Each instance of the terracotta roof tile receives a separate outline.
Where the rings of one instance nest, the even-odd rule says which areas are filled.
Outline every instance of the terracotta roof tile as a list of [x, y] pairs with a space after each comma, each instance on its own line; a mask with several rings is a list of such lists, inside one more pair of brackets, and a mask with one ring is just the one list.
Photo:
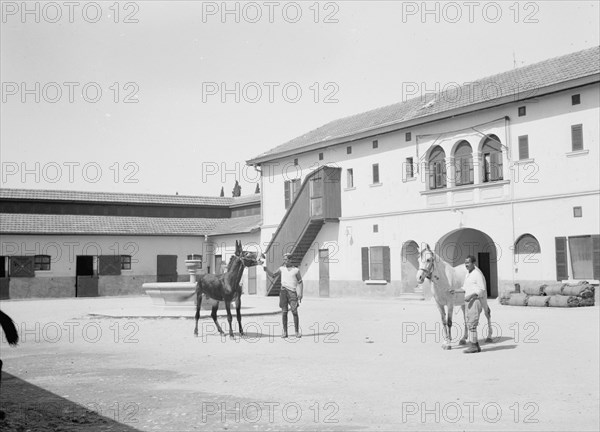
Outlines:
[[29, 214], [0, 214], [0, 233], [5, 234], [75, 234], [120, 235], [183, 235], [198, 236], [210, 234], [213, 229], [228, 219], [190, 218], [164, 218], [105, 216], [73, 215]]
[[275, 159], [290, 151], [299, 152], [302, 148], [350, 136], [362, 132], [385, 126], [396, 125], [400, 128], [404, 122], [421, 118], [425, 121], [428, 116], [483, 103], [494, 105], [494, 101], [507, 96], [513, 96], [515, 101], [535, 96], [537, 89], [600, 73], [600, 47], [594, 47], [585, 50], [554, 58], [477, 80], [469, 85], [460, 86], [448, 86], [446, 91], [435, 94], [429, 94], [333, 121], [250, 159], [247, 163], [257, 163]]
[[192, 206], [217, 206], [226, 207], [260, 202], [260, 194], [255, 194], [238, 197], [218, 197], [196, 196], [174, 195], [162, 195], [131, 193], [97, 192], [52, 190], [18, 189], [0, 189], [0, 200], [16, 200], [61, 201], [92, 202], [115, 203], [131, 203], [144, 204]]

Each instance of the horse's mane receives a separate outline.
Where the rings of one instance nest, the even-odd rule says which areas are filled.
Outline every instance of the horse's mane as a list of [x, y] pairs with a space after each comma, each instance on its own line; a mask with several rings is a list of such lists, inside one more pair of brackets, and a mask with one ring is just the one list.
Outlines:
[[229, 263], [228, 261], [227, 270], [225, 271], [229, 272], [233, 264], [235, 255], [232, 255], [230, 258]]

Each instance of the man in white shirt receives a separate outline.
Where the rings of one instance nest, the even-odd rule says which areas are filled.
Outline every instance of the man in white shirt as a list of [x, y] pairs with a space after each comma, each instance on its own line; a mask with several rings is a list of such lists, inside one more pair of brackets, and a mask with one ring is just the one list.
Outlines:
[[482, 352], [478, 343], [477, 332], [477, 328], [482, 308], [482, 303], [486, 303], [486, 284], [484, 275], [479, 268], [475, 266], [476, 259], [473, 255], [469, 255], [465, 260], [465, 266], [468, 271], [463, 287], [465, 294], [467, 324], [469, 339], [469, 347], [463, 352], [471, 353]]
[[303, 282], [298, 268], [294, 266], [291, 261], [291, 254], [287, 253], [284, 256], [284, 261], [283, 266], [279, 267], [275, 272], [270, 272], [265, 265], [264, 270], [272, 278], [281, 275], [280, 306], [282, 309], [282, 321], [283, 327], [282, 338], [288, 338], [288, 304], [290, 307], [294, 318], [294, 322], [296, 337], [300, 339], [299, 323], [298, 306], [302, 299], [303, 295]]

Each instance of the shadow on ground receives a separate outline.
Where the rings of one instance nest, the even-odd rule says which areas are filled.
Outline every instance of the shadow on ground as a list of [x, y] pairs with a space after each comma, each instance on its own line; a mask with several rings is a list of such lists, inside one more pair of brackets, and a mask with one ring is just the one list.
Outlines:
[[101, 407], [93, 403], [83, 406], [20, 379], [10, 374], [2, 372], [1, 385], [0, 409], [5, 412], [5, 418], [0, 421], [0, 431], [61, 431], [72, 432], [84, 430], [137, 432], [138, 430], [126, 424], [136, 422], [137, 407], [133, 405], [121, 407], [119, 411], [112, 407], [106, 408], [103, 416]]

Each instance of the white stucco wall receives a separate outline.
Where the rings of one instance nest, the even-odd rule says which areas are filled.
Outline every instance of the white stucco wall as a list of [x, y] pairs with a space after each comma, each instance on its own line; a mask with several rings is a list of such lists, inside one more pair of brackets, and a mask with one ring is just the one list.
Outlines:
[[[356, 284], [350, 291], [357, 292], [365, 288], [361, 275], [361, 247], [390, 246], [392, 282], [387, 290], [394, 292], [400, 274], [402, 244], [409, 240], [434, 244], [451, 231], [462, 228], [472, 228], [483, 232], [496, 243], [499, 258], [496, 267], [499, 292], [522, 280], [554, 280], [556, 275], [555, 237], [600, 234], [600, 173], [598, 169], [599, 151], [600, 86], [595, 84], [526, 101], [516, 102], [450, 119], [298, 155], [298, 167], [293, 166], [293, 157], [263, 166], [263, 226], [261, 241], [267, 245], [284, 214], [284, 180], [294, 177], [303, 178], [318, 165], [328, 164], [342, 168], [342, 217], [339, 223], [326, 224], [317, 237], [317, 243], [334, 242], [339, 262], [330, 264], [330, 279], [347, 285]], [[449, 157], [458, 141], [468, 140], [476, 157], [485, 135], [496, 134], [506, 147], [503, 153], [504, 181], [484, 184], [476, 177], [475, 185], [427, 191], [427, 177], [421, 167], [414, 180], [404, 181], [403, 164], [407, 157], [413, 157], [416, 162], [435, 145], [440, 145]], [[525, 232], [534, 235], [540, 243], [541, 253], [536, 257], [513, 256], [514, 241]], [[318, 263], [314, 263], [315, 252], [309, 252], [302, 263], [305, 280], [318, 284]], [[583, 124], [583, 152], [571, 152], [571, 126], [575, 124]], [[521, 134], [529, 136], [529, 160], [518, 162], [518, 138]], [[373, 163], [379, 163], [380, 185], [372, 185], [371, 175]], [[346, 171], [349, 167], [354, 169], [354, 188], [346, 189]], [[582, 206], [583, 218], [573, 218], [574, 206]], [[581, 104], [573, 106], [570, 99], [573, 94], [581, 94]], [[527, 106], [527, 116], [517, 117], [519, 106]], [[406, 131], [412, 132], [412, 141], [405, 142]], [[373, 139], [378, 139], [378, 149], [371, 148]], [[373, 224], [379, 224], [379, 233], [373, 233]], [[352, 145], [352, 154], [345, 153], [348, 145]], [[317, 160], [320, 152], [324, 154], [323, 161]]]

